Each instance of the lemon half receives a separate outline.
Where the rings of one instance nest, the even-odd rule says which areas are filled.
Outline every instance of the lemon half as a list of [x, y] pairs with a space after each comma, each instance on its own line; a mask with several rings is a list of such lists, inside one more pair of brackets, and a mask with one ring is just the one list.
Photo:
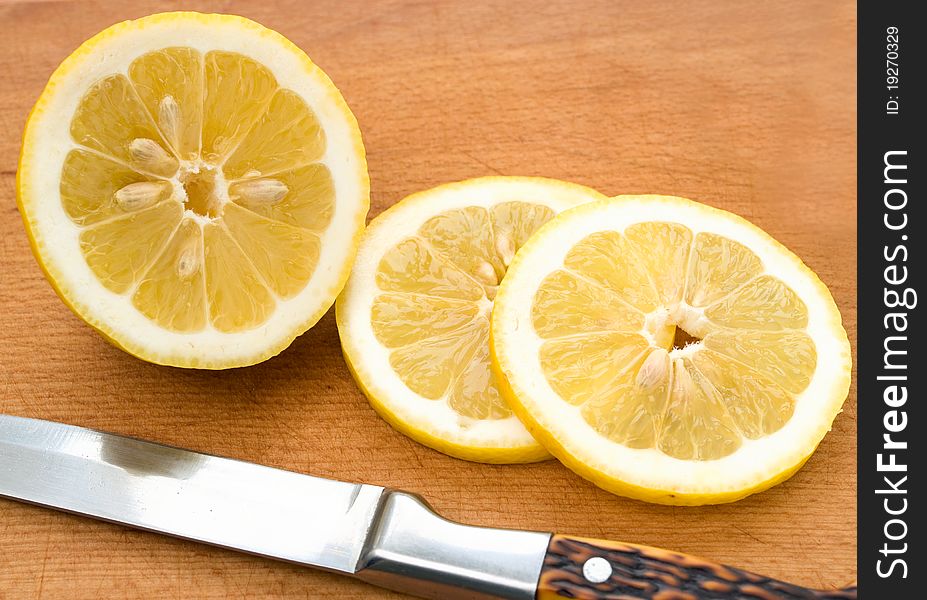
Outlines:
[[850, 348], [838, 309], [826, 287], [802, 261], [760, 229], [735, 215], [678, 197], [627, 196], [570, 209], [543, 227], [518, 253], [500, 287], [492, 317], [492, 360], [506, 398], [534, 435], [566, 465], [605, 489], [635, 498], [673, 504], [700, 504], [732, 501], [782, 481], [802, 465], [827, 432], [847, 395], [851, 368]]
[[159, 14], [114, 25], [83, 44], [57, 68], [35, 106], [26, 127], [17, 180], [19, 205], [36, 257], [57, 292], [73, 311], [118, 346], [147, 361], [185, 367], [224, 368], [254, 364], [278, 353], [319, 319], [334, 301], [348, 275], [369, 204], [369, 189], [364, 151], [356, 121], [332, 81], [286, 38], [242, 17], [179, 12]]

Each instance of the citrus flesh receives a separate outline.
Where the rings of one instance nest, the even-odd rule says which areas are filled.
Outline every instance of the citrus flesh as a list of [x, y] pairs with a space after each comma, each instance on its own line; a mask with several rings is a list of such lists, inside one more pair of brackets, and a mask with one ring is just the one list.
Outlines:
[[397, 429], [420, 442], [453, 456], [483, 462], [524, 462], [548, 458], [547, 452], [532, 438], [502, 398], [490, 369], [488, 338], [490, 313], [498, 286], [517, 249], [542, 225], [562, 210], [603, 196], [585, 187], [548, 179], [513, 177], [488, 177], [444, 185], [406, 198], [373, 220], [364, 235], [351, 277], [337, 303], [337, 319], [345, 356], [354, 376], [376, 410]]
[[332, 82], [297, 48], [280, 35], [240, 16], [166, 13], [112, 26], [84, 44], [57, 69], [34, 109], [26, 129], [18, 179], [18, 200], [37, 257], [58, 293], [76, 313], [119, 346], [148, 361], [185, 367], [222, 368], [252, 364], [276, 354], [320, 318], [334, 301], [347, 276], [368, 207], [368, 186], [363, 148], [355, 120]]
[[643, 499], [680, 505], [732, 501], [781, 481], [802, 465], [826, 433], [846, 397], [850, 375], [850, 351], [839, 313], [826, 287], [799, 259], [759, 229], [736, 216], [685, 199], [655, 196], [628, 196], [571, 209], [544, 227], [517, 255], [500, 289], [492, 319], [492, 347], [495, 367], [507, 399], [534, 435], [568, 466], [608, 490]]

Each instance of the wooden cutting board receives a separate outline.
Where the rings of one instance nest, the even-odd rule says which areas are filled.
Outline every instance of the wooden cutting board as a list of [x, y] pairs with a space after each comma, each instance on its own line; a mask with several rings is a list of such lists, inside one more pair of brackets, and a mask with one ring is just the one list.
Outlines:
[[[309, 53], [340, 87], [364, 131], [372, 188], [372, 217], [409, 193], [448, 181], [489, 174], [539, 175], [574, 180], [610, 194], [644, 192], [683, 195], [738, 213], [759, 225], [802, 257], [832, 290], [855, 346], [856, 317], [855, 3], [851, 2], [544, 2], [316, 2], [185, 2], [182, 7], [243, 14], [281, 32]], [[525, 466], [487, 466], [455, 460], [413, 443], [380, 420], [355, 386], [343, 362], [332, 313], [279, 356], [259, 366], [220, 373], [186, 371], [146, 364], [110, 346], [72, 314], [54, 294], [31, 255], [14, 200], [14, 180], [23, 122], [54, 67], [84, 40], [114, 22], [182, 6], [171, 2], [50, 2], [0, 1], [0, 312], [0, 412], [62, 421], [314, 474], [420, 491], [449, 518], [496, 526], [536, 529], [630, 541], [681, 550], [811, 586], [841, 586], [856, 578], [856, 402], [854, 389], [832, 431], [802, 471], [781, 486], [731, 505], [695, 508], [656, 506], [609, 495], [554, 462]], [[352, 580], [0, 500], [0, 598], [152, 598], [303, 597], [383, 598], [395, 596]]]

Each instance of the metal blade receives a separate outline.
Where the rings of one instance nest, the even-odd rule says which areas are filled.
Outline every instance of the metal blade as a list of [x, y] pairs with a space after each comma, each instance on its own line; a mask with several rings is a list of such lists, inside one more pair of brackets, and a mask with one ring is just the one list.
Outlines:
[[384, 491], [382, 487], [339, 482], [197, 453], [82, 428], [45, 421], [0, 415], [0, 495], [109, 521], [256, 554], [351, 574], [355, 572]]

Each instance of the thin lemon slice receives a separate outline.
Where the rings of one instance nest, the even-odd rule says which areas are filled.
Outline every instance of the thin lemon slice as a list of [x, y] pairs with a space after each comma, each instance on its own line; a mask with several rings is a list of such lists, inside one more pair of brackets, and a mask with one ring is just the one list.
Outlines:
[[657, 196], [626, 196], [572, 208], [542, 227], [518, 252], [498, 292], [492, 316], [492, 363], [504, 397], [538, 440], [571, 469], [602, 487], [619, 494], [661, 503], [698, 504], [733, 501], [782, 481], [803, 465], [825, 435], [848, 393], [851, 366], [850, 349], [838, 310], [827, 288], [801, 260], [761, 230], [737, 216], [681, 198]]
[[550, 457], [530, 435], [501, 397], [490, 367], [488, 342], [490, 313], [496, 289], [517, 249], [542, 225], [560, 211], [603, 196], [588, 188], [555, 180], [517, 177], [488, 177], [444, 185], [408, 197], [377, 217], [365, 232], [349, 282], [337, 303], [337, 322], [346, 359], [359, 385], [377, 411], [398, 430], [428, 446], [463, 459], [495, 463], [528, 462]]
[[240, 16], [166, 13], [114, 25], [83, 44], [53, 74], [27, 123], [18, 176], [18, 200], [35, 255], [56, 291], [73, 311], [118, 346], [147, 361], [184, 367], [225, 368], [254, 364], [276, 354], [317, 321], [333, 303], [348, 275], [370, 201], [364, 151], [356, 121], [332, 82], [300, 49], [278, 34]]

